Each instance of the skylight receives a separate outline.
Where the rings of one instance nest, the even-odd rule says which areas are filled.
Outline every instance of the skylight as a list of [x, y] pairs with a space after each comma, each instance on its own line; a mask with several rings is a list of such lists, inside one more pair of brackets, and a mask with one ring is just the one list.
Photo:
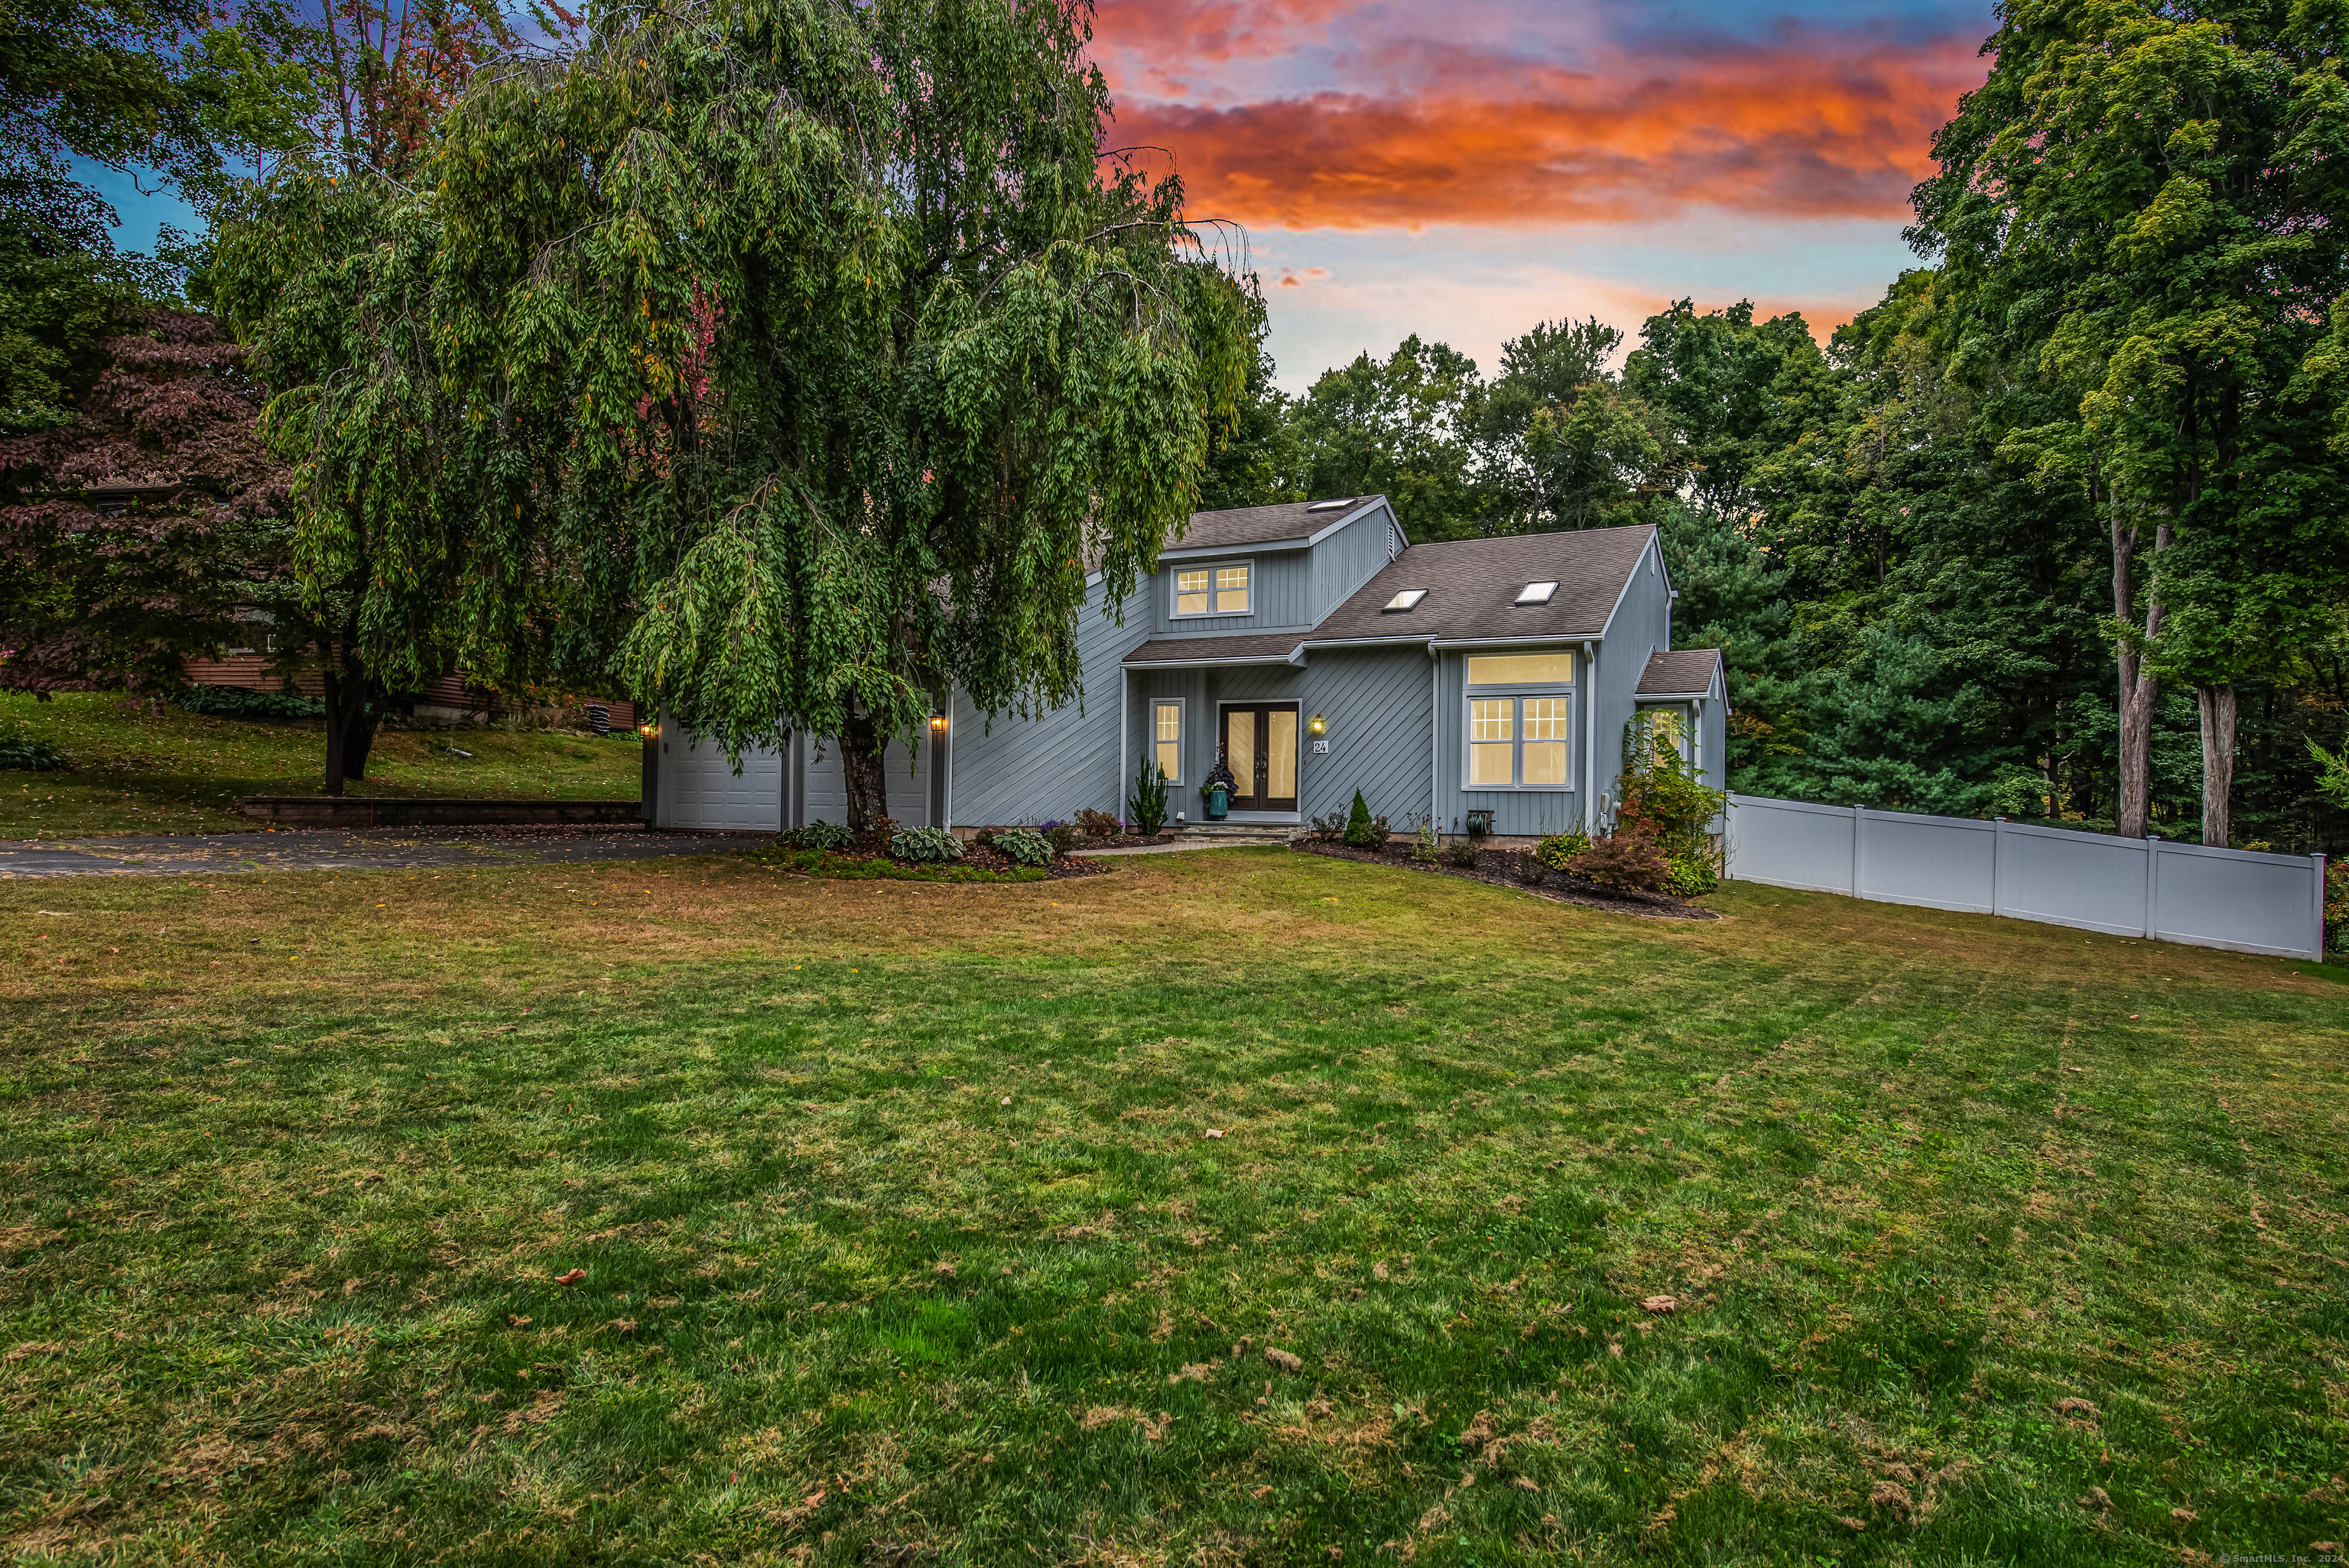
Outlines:
[[1352, 505], [1352, 498], [1342, 498], [1311, 502], [1306, 509], [1309, 513], [1323, 512], [1345, 509]]
[[1383, 613], [1408, 612], [1425, 597], [1428, 590], [1413, 588], [1397, 592], [1383, 607]]
[[1516, 605], [1536, 605], [1548, 603], [1559, 585], [1556, 580], [1528, 583], [1521, 591], [1514, 602]]

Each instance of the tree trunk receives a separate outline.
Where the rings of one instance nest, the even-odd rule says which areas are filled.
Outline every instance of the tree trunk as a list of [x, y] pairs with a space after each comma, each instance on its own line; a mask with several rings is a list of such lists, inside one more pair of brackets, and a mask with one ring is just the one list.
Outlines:
[[846, 725], [836, 738], [842, 753], [843, 771], [851, 830], [862, 836], [872, 832], [876, 820], [886, 814], [885, 737], [879, 732], [870, 715], [853, 709]]
[[[2116, 830], [2123, 838], [2144, 838], [2149, 824], [2149, 769], [2151, 732], [2158, 680], [2145, 670], [2141, 655], [2125, 643], [2117, 652], [2119, 738], [2116, 800]], [[2116, 616], [2124, 623], [2131, 622], [2134, 598], [2133, 558], [2137, 538], [2136, 527], [2123, 527], [2121, 503], [2116, 495], [2110, 504]], [[2165, 609], [2156, 598], [2148, 603], [2143, 641], [2149, 644], [2160, 634]], [[2168, 546], [2174, 535], [2167, 520], [2157, 528], [2156, 554]]]
[[326, 708], [326, 752], [322, 794], [342, 796], [347, 779], [363, 779], [379, 718], [379, 687], [370, 677], [336, 669], [331, 664], [325, 673], [323, 696]]
[[2197, 688], [2200, 717], [2203, 765], [2202, 815], [2202, 843], [2218, 847], [2229, 847], [2230, 841], [2230, 807], [2234, 770], [2238, 695], [2230, 684]]

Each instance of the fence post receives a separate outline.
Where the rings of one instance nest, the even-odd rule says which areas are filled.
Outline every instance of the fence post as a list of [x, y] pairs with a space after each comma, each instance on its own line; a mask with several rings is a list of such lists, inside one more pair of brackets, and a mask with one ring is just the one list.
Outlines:
[[1991, 913], [1995, 916], [2002, 913], [2002, 903], [2000, 887], [2000, 872], [2002, 856], [2002, 842], [2007, 819], [2002, 814], [1994, 817], [1991, 874]]
[[2143, 920], [2144, 934], [2149, 940], [2153, 938], [2156, 923], [2156, 903], [2158, 893], [2158, 857], [2163, 841], [2157, 836], [2148, 834], [2146, 840], [2146, 864], [2145, 903]]
[[1863, 872], [1861, 807], [1857, 803], [1852, 808], [1851, 870], [1850, 873], [1851, 895], [1857, 899], [1865, 897], [1862, 888], [1862, 876]]

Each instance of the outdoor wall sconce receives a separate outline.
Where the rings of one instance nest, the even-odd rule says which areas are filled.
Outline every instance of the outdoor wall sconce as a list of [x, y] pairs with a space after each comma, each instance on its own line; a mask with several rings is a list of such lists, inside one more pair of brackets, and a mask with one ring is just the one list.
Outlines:
[[929, 717], [929, 727], [934, 733], [943, 734], [947, 727], [947, 717], [944, 712], [934, 711]]
[[658, 727], [657, 723], [647, 722], [638, 726], [638, 733], [645, 740], [656, 739], [658, 734]]
[[1316, 737], [1321, 736], [1326, 732], [1327, 723], [1325, 717], [1318, 712], [1310, 717], [1308, 723], [1309, 733]]

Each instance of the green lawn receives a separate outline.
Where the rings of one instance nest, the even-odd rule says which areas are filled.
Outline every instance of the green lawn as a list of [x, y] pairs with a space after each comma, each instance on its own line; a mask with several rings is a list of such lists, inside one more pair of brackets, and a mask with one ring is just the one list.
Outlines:
[[131, 1563], [1268, 1564], [2176, 1563], [2349, 1540], [2348, 988], [2313, 966], [1741, 886], [1716, 896], [1721, 923], [1643, 922], [1536, 901], [1503, 889], [1271, 850], [1132, 858], [1092, 881], [976, 887], [810, 882], [729, 860], [595, 868], [0, 884], [0, 1541], [22, 1561]]
[[[224, 719], [166, 709], [160, 717], [108, 695], [64, 694], [45, 704], [18, 694], [0, 694], [0, 729], [17, 729], [58, 747], [73, 765], [67, 772], [0, 771], [0, 839], [45, 839], [121, 832], [229, 831], [258, 826], [237, 811], [236, 801], [252, 795], [317, 793], [325, 738], [316, 727]], [[375, 744], [367, 779], [349, 786], [352, 795], [532, 799], [637, 799], [641, 778], [641, 748], [633, 733], [600, 740], [561, 734], [465, 729], [384, 732]]]

